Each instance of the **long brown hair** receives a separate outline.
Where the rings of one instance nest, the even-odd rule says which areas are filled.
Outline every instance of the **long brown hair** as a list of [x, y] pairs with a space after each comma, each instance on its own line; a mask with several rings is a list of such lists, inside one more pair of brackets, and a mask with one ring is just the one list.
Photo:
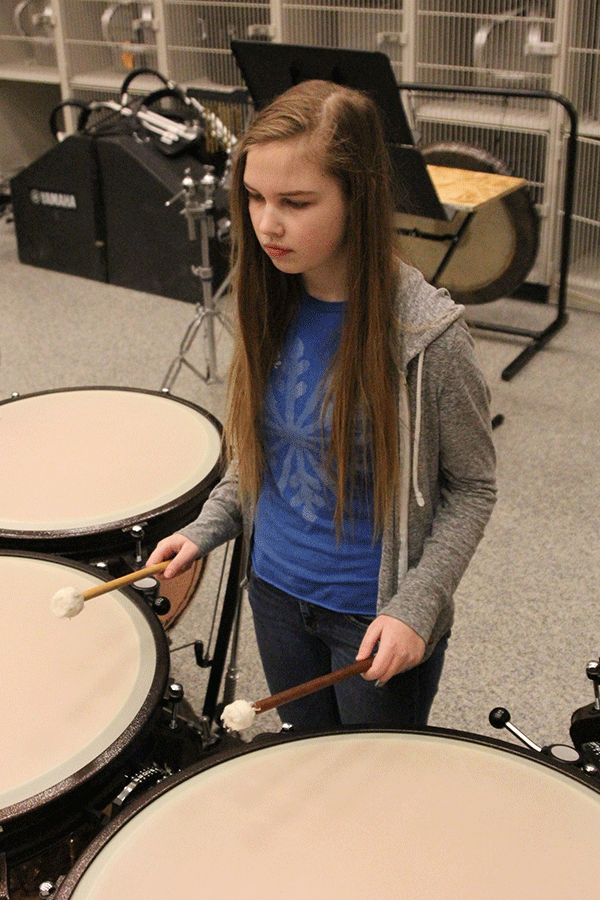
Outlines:
[[377, 107], [365, 94], [323, 81], [306, 81], [280, 95], [258, 115], [239, 144], [233, 169], [230, 202], [233, 235], [232, 268], [238, 319], [238, 328], [229, 381], [229, 405], [225, 431], [228, 449], [238, 464], [241, 498], [257, 499], [262, 482], [265, 460], [261, 434], [263, 399], [268, 378], [301, 295], [301, 276], [281, 274], [262, 249], [252, 228], [243, 181], [247, 152], [254, 145], [306, 136], [308, 146], [325, 173], [337, 179], [349, 203], [347, 228], [349, 293], [340, 344], [332, 366], [326, 404], [331, 401], [332, 411], [329, 462], [335, 479], [337, 502], [335, 517], [338, 533], [354, 489], [357, 467], [366, 465], [366, 455], [357, 446], [357, 427], [362, 428], [374, 482], [373, 505], [377, 532], [382, 530], [392, 507], [399, 467], [398, 408], [393, 373], [397, 364], [398, 333], [393, 303], [398, 269], [388, 159]]

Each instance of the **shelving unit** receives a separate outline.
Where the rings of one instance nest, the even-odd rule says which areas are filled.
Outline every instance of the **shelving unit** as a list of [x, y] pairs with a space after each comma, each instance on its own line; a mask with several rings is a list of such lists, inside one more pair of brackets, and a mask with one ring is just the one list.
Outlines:
[[[265, 0], [212, 2], [201, 0], [0, 0], [0, 174], [13, 174], [54, 143], [47, 124], [51, 110], [63, 99], [115, 99], [126, 72], [141, 65], [155, 68], [178, 83], [202, 91], [243, 85], [229, 48], [232, 37], [382, 51], [389, 56], [398, 82], [461, 87], [489, 87], [551, 91], [569, 98], [579, 113], [578, 160], [573, 214], [570, 295], [600, 309], [600, 201], [590, 185], [597, 186], [600, 169], [600, 12], [597, 0], [339, 0]], [[415, 133], [422, 146], [442, 141], [462, 141], [491, 152], [528, 180], [541, 219], [540, 251], [529, 279], [551, 288], [557, 276], [565, 134], [562, 118], [541, 99], [537, 104], [424, 96], [410, 99]], [[147, 86], [141, 79], [134, 89], [143, 93]], [[67, 110], [67, 130], [74, 128]]]

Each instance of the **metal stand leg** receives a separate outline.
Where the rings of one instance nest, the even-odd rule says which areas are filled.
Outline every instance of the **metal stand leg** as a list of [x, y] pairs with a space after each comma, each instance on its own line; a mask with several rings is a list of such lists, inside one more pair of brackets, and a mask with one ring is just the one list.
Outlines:
[[508, 89], [500, 88], [419, 84], [415, 83], [401, 83], [398, 90], [419, 93], [434, 93], [468, 95], [505, 99], [509, 97], [546, 100], [561, 105], [569, 121], [566, 144], [559, 275], [556, 315], [548, 326], [541, 331], [469, 320], [469, 326], [489, 331], [528, 338], [532, 341], [502, 372], [502, 379], [509, 382], [539, 352], [547, 346], [550, 341], [568, 322], [567, 297], [572, 217], [573, 212], [578, 136], [578, 113], [567, 98], [559, 94], [544, 90]]
[[240, 672], [238, 665], [238, 652], [241, 626], [242, 604], [242, 592], [239, 588], [238, 603], [232, 631], [230, 654], [229, 662], [224, 682], [223, 701], [223, 706], [227, 705], [235, 700]]
[[[181, 370], [182, 366], [189, 368], [195, 375], [209, 384], [222, 381], [218, 373], [216, 353], [215, 320], [232, 335], [233, 329], [230, 322], [224, 314], [216, 308], [218, 303], [227, 292], [231, 281], [229, 274], [213, 297], [212, 292], [209, 300], [196, 304], [195, 315], [185, 332], [180, 345], [179, 352], [171, 362], [161, 386], [161, 391], [170, 391]], [[187, 357], [198, 334], [203, 327], [206, 344], [206, 373], [201, 372]]]
[[[170, 390], [184, 365], [205, 382], [212, 383], [221, 381], [218, 373], [216, 353], [215, 319], [232, 335], [233, 329], [225, 314], [218, 310], [217, 305], [229, 288], [231, 278], [229, 274], [214, 295], [212, 288], [213, 269], [210, 264], [210, 251], [209, 240], [215, 233], [213, 216], [214, 210], [213, 200], [216, 183], [213, 166], [204, 166], [204, 175], [198, 183], [191, 176], [190, 169], [186, 169], [181, 190], [168, 201], [167, 206], [182, 196], [184, 204], [183, 212], [187, 221], [189, 241], [195, 241], [197, 237], [196, 220], [200, 221], [201, 266], [192, 266], [192, 272], [202, 281], [202, 301], [197, 303], [194, 317], [186, 331], [180, 345], [179, 352], [171, 362], [160, 389], [166, 392]], [[202, 372], [187, 359], [197, 334], [204, 328], [206, 348], [206, 373]]]
[[[222, 681], [227, 654], [232, 634], [235, 630], [235, 642], [233, 652], [236, 657], [238, 632], [235, 625], [239, 620], [239, 611], [241, 600], [240, 582], [241, 578], [241, 567], [243, 552], [243, 539], [240, 535], [235, 541], [230, 565], [227, 585], [224, 598], [219, 629], [217, 636], [209, 680], [207, 687], [202, 715], [212, 722], [215, 718], [217, 707], [219, 689]], [[231, 695], [231, 682], [228, 687]]]

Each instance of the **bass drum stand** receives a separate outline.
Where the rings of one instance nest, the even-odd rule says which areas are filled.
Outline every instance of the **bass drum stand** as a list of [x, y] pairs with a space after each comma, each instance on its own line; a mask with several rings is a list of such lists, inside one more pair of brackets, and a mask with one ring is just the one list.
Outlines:
[[[187, 367], [199, 378], [209, 384], [220, 382], [216, 356], [215, 320], [229, 333], [233, 335], [233, 328], [227, 317], [217, 306], [229, 289], [231, 278], [230, 273], [213, 295], [213, 270], [210, 259], [210, 240], [215, 237], [222, 242], [228, 235], [230, 224], [227, 219], [220, 220], [215, 227], [214, 216], [214, 196], [218, 181], [214, 173], [214, 166], [203, 166], [204, 173], [199, 182], [193, 179], [190, 168], [185, 170], [181, 190], [166, 202], [167, 207], [182, 198], [184, 206], [182, 212], [186, 219], [188, 239], [194, 243], [197, 239], [197, 221], [200, 225], [201, 266], [192, 266], [192, 273], [200, 278], [202, 286], [202, 300], [196, 303], [195, 315], [183, 336], [178, 353], [171, 362], [161, 386], [161, 391], [169, 393], [183, 366]], [[187, 358], [196, 337], [204, 327], [206, 350], [206, 371], [202, 372]]]

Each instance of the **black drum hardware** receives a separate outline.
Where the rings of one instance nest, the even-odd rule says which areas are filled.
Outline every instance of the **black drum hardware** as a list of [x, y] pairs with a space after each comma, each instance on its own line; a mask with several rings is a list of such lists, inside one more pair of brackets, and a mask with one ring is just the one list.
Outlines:
[[[505, 728], [525, 748], [480, 736], [438, 728], [398, 731], [362, 728], [305, 736], [283, 728], [280, 735], [261, 735], [249, 744], [220, 736], [214, 730], [207, 733], [180, 715], [183, 687], [167, 678], [147, 727], [136, 735], [135, 750], [113, 764], [103, 758], [93, 792], [81, 793], [85, 785], [80, 774], [62, 797], [61, 816], [48, 817], [43, 794], [0, 813], [3, 830], [0, 846], [0, 898], [20, 900], [22, 890], [39, 886], [39, 897], [67, 900], [100, 896], [109, 879], [123, 879], [124, 897], [149, 865], [161, 880], [167, 865], [171, 877], [182, 868], [183, 886], [209, 874], [192, 854], [181, 854], [176, 833], [186, 818], [185, 831], [198, 832], [198, 853], [231, 853], [229, 828], [239, 834], [239, 852], [244, 856], [246, 841], [258, 868], [251, 871], [279, 896], [269, 835], [278, 835], [278, 824], [295, 822], [317, 781], [336, 798], [343, 789], [349, 792], [335, 834], [355, 842], [355, 829], [367, 813], [358, 810], [355, 784], [360, 780], [362, 797], [381, 790], [390, 798], [405, 797], [404, 818], [428, 805], [406, 801], [406, 791], [444, 804], [446, 826], [428, 836], [442, 848], [449, 837], [446, 816], [458, 817], [466, 830], [464, 852], [469, 852], [471, 841], [479, 847], [471, 864], [455, 875], [467, 878], [491, 900], [504, 895], [493, 891], [487, 866], [477, 865], [478, 854], [506, 843], [506, 863], [520, 867], [520, 878], [548, 865], [553, 854], [521, 858], [522, 837], [514, 837], [513, 828], [535, 831], [544, 816], [544, 841], [565, 841], [564, 833], [577, 826], [580, 840], [587, 832], [580, 819], [593, 820], [600, 800], [600, 661], [591, 661], [585, 669], [594, 686], [594, 702], [574, 712], [571, 727], [573, 746], [561, 744], [538, 745], [517, 728], [505, 708], [493, 709], [488, 719], [494, 728]], [[57, 566], [53, 560], [23, 555], [22, 561], [5, 556], [4, 566]], [[225, 856], [219, 860], [219, 878], [223, 872], [232, 896], [237, 865], [225, 866]], [[136, 862], [123, 871], [120, 846], [132, 840]], [[431, 811], [423, 817], [417, 811], [414, 828], [430, 828]], [[155, 635], [161, 678], [164, 641]], [[546, 896], [542, 883], [536, 883], [532, 898]], [[451, 885], [435, 896], [456, 898]], [[578, 846], [577, 857], [588, 852], [571, 839], [564, 848]], [[467, 811], [458, 804], [443, 800], [459, 795]], [[251, 821], [258, 804], [264, 805], [254, 826]], [[585, 884], [597, 877], [595, 871], [582, 876]], [[144, 612], [140, 632], [151, 622]], [[159, 864], [151, 844], [160, 845]], [[455, 877], [441, 864], [444, 879]], [[333, 867], [334, 886], [342, 875]], [[586, 868], [573, 859], [574, 872]], [[398, 817], [392, 814], [388, 826], [394, 828]], [[255, 845], [252, 827], [261, 829]], [[60, 819], [63, 831], [51, 830]], [[90, 570], [78, 566], [86, 579]], [[387, 779], [399, 779], [391, 789]]]
[[[556, 761], [576, 766], [585, 767], [584, 760], [578, 751], [569, 745], [559, 744], [553, 744], [542, 747], [537, 744], [512, 723], [509, 711], [501, 707], [497, 707], [490, 712], [489, 721], [493, 727], [499, 729], [504, 728], [517, 738], [532, 751], [545, 755]], [[589, 770], [588, 774], [598, 775], [597, 769]]]
[[590, 764], [596, 766], [600, 771], [600, 661], [592, 660], [587, 664], [586, 673], [593, 684], [595, 697], [594, 702], [576, 710], [571, 718], [570, 734], [573, 742]]
[[586, 674], [593, 684], [595, 697], [594, 702], [576, 710], [571, 717], [570, 734], [573, 745], [555, 744], [539, 746], [512, 723], [509, 711], [501, 707], [494, 708], [489, 715], [489, 722], [495, 728], [500, 729], [504, 728], [531, 750], [555, 761], [579, 768], [588, 775], [596, 779], [600, 778], [600, 660], [591, 660], [586, 667]]

